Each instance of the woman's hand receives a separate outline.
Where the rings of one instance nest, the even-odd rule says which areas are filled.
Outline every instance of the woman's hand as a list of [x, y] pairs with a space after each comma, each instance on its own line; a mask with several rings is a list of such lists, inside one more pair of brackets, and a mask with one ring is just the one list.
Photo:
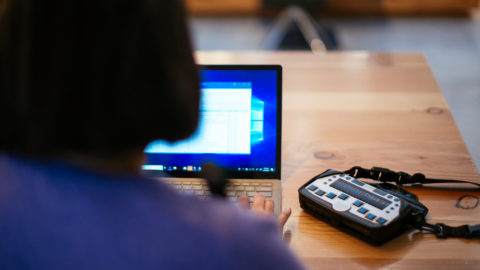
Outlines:
[[[270, 198], [266, 198], [261, 194], [255, 194], [251, 208], [253, 212], [261, 216], [270, 217], [274, 217], [274, 200]], [[281, 231], [283, 231], [283, 227], [287, 221], [291, 214], [291, 209], [290, 208], [282, 210], [277, 219], [277, 223], [279, 224]], [[240, 196], [238, 199], [238, 204], [242, 207], [246, 209], [250, 209], [250, 202], [248, 197], [244, 196]]]

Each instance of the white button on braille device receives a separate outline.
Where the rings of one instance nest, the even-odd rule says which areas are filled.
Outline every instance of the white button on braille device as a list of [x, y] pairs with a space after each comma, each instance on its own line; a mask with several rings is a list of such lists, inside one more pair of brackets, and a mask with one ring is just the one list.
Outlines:
[[340, 201], [335, 201], [332, 206], [333, 206], [334, 210], [341, 212], [346, 211], [348, 211], [350, 208], [350, 204], [347, 204]]

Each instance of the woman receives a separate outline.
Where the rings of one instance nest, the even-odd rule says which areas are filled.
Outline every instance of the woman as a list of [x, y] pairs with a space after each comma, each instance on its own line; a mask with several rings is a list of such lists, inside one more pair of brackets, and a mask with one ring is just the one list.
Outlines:
[[[190, 136], [197, 127], [199, 103], [198, 75], [193, 60], [183, 12], [180, 1], [170, 0], [106, 0], [102, 1], [18, 0], [0, 0], [0, 142], [0, 269], [297, 269], [301, 267], [278, 235], [278, 226], [271, 217], [264, 217], [273, 209], [271, 201], [257, 195], [254, 205], [257, 215], [215, 199], [205, 200], [178, 194], [163, 183], [142, 177], [138, 174], [145, 145], [153, 139], [178, 140]], [[284, 211], [279, 222], [284, 223], [290, 213]], [[241, 204], [248, 206], [246, 199], [242, 197]]]

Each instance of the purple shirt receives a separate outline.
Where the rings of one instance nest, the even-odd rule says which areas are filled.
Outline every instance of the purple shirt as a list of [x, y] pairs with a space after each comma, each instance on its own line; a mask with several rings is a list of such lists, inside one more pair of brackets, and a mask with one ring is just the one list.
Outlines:
[[0, 155], [0, 269], [302, 269], [300, 265], [280, 238], [278, 230], [273, 220], [258, 217], [229, 203], [215, 199], [201, 200], [193, 196], [181, 195], [162, 182], [137, 176], [115, 175], [87, 170], [59, 161], [40, 162], [30, 159]]

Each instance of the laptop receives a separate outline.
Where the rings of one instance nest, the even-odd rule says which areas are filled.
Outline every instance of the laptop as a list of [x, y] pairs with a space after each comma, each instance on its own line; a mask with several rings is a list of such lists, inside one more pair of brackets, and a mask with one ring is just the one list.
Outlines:
[[210, 195], [206, 181], [200, 178], [205, 164], [210, 162], [220, 167], [230, 181], [226, 189], [227, 198], [231, 201], [236, 201], [239, 195], [247, 195], [251, 201], [257, 192], [275, 200], [275, 213], [279, 213], [281, 209], [281, 149], [282, 81], [282, 68], [278, 65], [199, 65], [201, 83], [200, 119], [197, 131], [188, 139], [174, 143], [158, 140], [149, 143], [145, 149], [146, 161], [142, 168], [146, 175], [160, 177], [182, 192], [195, 194], [201, 197]]

